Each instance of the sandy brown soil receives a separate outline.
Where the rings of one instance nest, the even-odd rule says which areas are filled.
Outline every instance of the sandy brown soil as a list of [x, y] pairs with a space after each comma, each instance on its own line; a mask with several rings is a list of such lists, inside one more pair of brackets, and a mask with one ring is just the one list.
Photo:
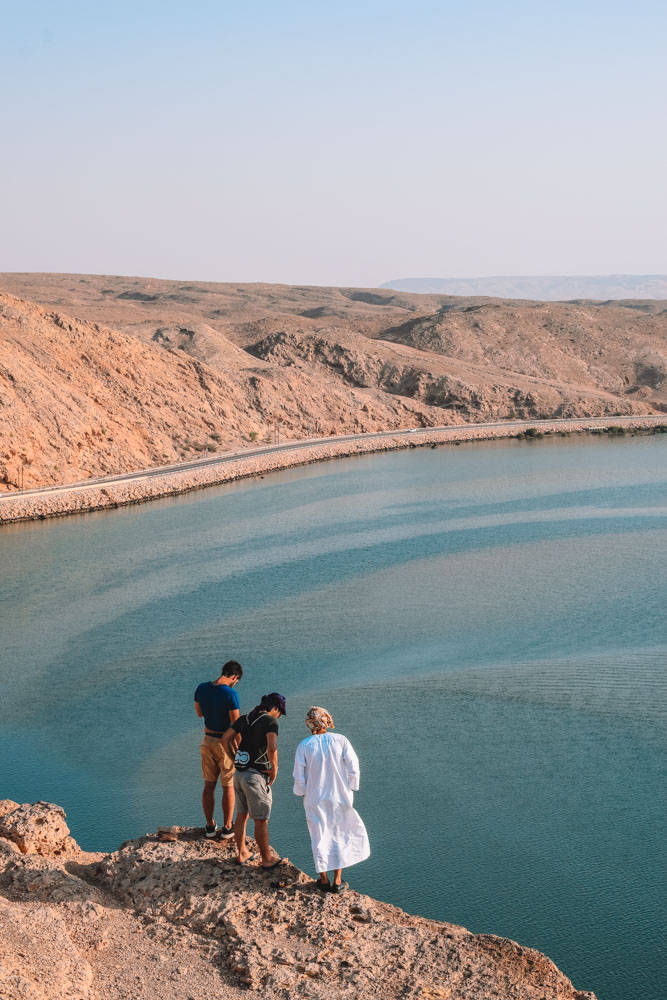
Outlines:
[[20, 806], [7, 800], [0, 802], [0, 997], [7, 1000], [195, 1000], [210, 996], [233, 1000], [249, 993], [272, 1000], [306, 997], [321, 1000], [374, 1000], [378, 995], [393, 1000], [593, 1000], [593, 993], [578, 991], [547, 957], [504, 938], [470, 932], [459, 926], [415, 917], [352, 890], [339, 896], [323, 896], [309, 877], [288, 862], [274, 872], [264, 872], [254, 863], [241, 867], [235, 864], [231, 845], [204, 841], [201, 830], [172, 827], [163, 836], [150, 835], [127, 843], [111, 854], [85, 854], [70, 837], [62, 809], [47, 803]]
[[667, 310], [664, 303], [538, 303], [411, 294], [380, 290], [218, 284], [100, 276], [0, 274], [0, 288], [40, 303], [43, 307], [0, 296], [0, 491], [60, 482], [169, 462], [270, 439], [278, 428], [283, 439], [514, 418], [578, 417], [667, 411]]

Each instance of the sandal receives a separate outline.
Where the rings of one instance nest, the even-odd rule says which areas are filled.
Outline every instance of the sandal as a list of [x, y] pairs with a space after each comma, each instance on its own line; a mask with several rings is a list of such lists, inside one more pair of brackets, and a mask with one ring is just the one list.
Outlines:
[[234, 863], [242, 866], [253, 860], [257, 857], [257, 853], [253, 851], [245, 861], [241, 861], [238, 857], [234, 859]]

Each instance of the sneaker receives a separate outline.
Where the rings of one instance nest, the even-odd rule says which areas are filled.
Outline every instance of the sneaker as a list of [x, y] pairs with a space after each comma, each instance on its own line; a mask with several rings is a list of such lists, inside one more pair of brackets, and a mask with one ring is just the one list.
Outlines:
[[217, 825], [214, 821], [212, 825], [206, 825], [205, 830], [205, 835], [207, 839], [212, 839], [216, 837], [218, 830]]
[[234, 836], [234, 830], [232, 826], [227, 827], [223, 826], [218, 832], [218, 838], [224, 840], [228, 840]]

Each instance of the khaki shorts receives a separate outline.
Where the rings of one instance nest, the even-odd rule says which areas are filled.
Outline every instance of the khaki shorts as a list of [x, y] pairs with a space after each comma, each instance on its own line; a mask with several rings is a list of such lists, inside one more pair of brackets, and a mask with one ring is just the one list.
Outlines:
[[233, 760], [224, 752], [221, 738], [205, 735], [201, 747], [201, 758], [203, 779], [207, 782], [217, 782], [219, 775], [222, 786], [229, 786], [233, 785], [235, 769]]

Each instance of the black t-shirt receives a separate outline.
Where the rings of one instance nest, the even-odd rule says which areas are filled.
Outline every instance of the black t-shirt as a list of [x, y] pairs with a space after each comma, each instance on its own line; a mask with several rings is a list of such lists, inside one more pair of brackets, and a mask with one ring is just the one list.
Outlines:
[[235, 755], [235, 766], [237, 770], [243, 771], [251, 768], [262, 773], [267, 773], [271, 771], [267, 745], [267, 734], [272, 732], [278, 734], [278, 724], [277, 719], [267, 713], [262, 713], [250, 724], [248, 715], [241, 716], [233, 723], [232, 728], [243, 737]]

